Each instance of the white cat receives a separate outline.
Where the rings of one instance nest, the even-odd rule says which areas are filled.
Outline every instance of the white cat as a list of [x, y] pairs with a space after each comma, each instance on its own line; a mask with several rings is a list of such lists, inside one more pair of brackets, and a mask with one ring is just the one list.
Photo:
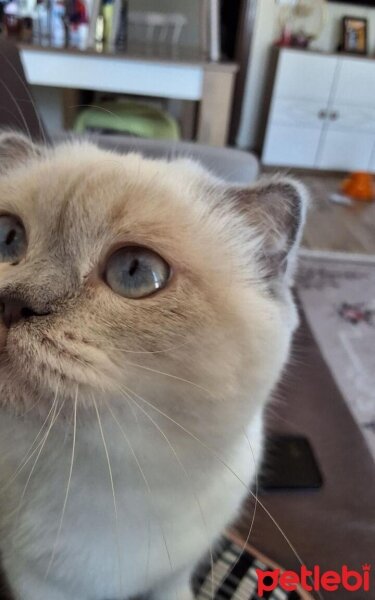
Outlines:
[[4, 569], [16, 600], [127, 600], [135, 596], [159, 600], [191, 600], [190, 578], [195, 565], [235, 515], [254, 476], [262, 448], [262, 412], [286, 361], [297, 318], [289, 289], [305, 211], [304, 189], [290, 178], [261, 182], [247, 189], [228, 187], [191, 161], [152, 161], [135, 154], [122, 156], [82, 143], [69, 143], [53, 149], [35, 147], [23, 136], [9, 133], [0, 136], [0, 262], [1, 345], [0, 374], [0, 547]]

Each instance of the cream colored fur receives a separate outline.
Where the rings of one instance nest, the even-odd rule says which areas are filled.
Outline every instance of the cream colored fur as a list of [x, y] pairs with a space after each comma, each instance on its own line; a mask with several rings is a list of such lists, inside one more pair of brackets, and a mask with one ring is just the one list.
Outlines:
[[[158, 600], [192, 600], [189, 581], [193, 568], [238, 511], [262, 455], [262, 411], [288, 357], [292, 333], [297, 321], [288, 286], [291, 280], [291, 253], [295, 252], [304, 213], [303, 191], [290, 179], [261, 183], [248, 190], [229, 189], [191, 161], [154, 161], [135, 155], [120, 156], [86, 144], [73, 143], [38, 152], [17, 137], [17, 160], [11, 160], [12, 137], [0, 139], [4, 157], [0, 183], [0, 212], [13, 214], [23, 221], [28, 237], [27, 257], [15, 266], [0, 264], [0, 294], [16, 293], [39, 312], [51, 313], [19, 323], [7, 330], [1, 325], [0, 396], [0, 544], [3, 566], [17, 600], [127, 600], [137, 595]], [[164, 290], [140, 301], [116, 296], [102, 278], [106, 262], [113, 249], [130, 242], [156, 250], [172, 267], [172, 279]], [[77, 404], [75, 438], [73, 434], [75, 399]]]

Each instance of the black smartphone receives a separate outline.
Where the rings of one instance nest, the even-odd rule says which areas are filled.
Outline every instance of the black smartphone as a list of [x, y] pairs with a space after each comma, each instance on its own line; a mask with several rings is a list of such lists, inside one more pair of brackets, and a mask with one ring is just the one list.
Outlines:
[[267, 436], [264, 455], [258, 479], [259, 491], [303, 490], [306, 489], [317, 489], [321, 487], [323, 483], [323, 479], [312, 448], [307, 438], [303, 436], [291, 435], [271, 434]]

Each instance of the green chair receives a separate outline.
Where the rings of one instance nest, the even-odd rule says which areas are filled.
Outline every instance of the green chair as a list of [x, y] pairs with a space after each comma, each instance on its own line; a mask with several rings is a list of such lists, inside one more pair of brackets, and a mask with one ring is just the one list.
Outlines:
[[74, 130], [80, 133], [91, 131], [126, 134], [143, 138], [174, 140], [179, 140], [180, 136], [179, 127], [176, 120], [167, 113], [151, 105], [133, 101], [106, 101], [94, 106], [87, 108], [80, 113], [75, 121]]

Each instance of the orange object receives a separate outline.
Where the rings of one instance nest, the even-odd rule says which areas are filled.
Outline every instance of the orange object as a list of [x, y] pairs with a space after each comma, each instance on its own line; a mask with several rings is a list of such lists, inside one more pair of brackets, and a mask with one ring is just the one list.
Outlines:
[[374, 198], [374, 186], [372, 176], [370, 173], [364, 172], [354, 172], [346, 179], [344, 181], [342, 185], [342, 191], [347, 195], [357, 200], [366, 201], [372, 201]]

